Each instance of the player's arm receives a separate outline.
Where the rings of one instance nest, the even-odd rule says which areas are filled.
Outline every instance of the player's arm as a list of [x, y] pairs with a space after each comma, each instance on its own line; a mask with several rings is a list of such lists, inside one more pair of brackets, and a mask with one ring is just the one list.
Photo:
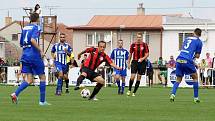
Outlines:
[[92, 51], [96, 48], [91, 47], [93, 48], [88, 48], [85, 50], [84, 50], [78, 54], [78, 60], [80, 60], [82, 54], [87, 53], [94, 52]]
[[113, 64], [113, 62], [109, 56], [107, 54], [105, 57], [106, 62], [111, 66], [118, 70], [122, 70], [122, 68], [117, 66], [114, 62]]
[[55, 60], [56, 58], [55, 51], [56, 53], [55, 44], [52, 48], [51, 53], [52, 58]]
[[128, 69], [130, 69], [131, 65], [131, 60], [133, 52], [133, 46], [135, 45], [131, 44], [130, 49], [130, 50], [127, 63], [128, 65]]
[[149, 51], [148, 46], [149, 45], [145, 44], [145, 51], [144, 49], [145, 54], [144, 57], [140, 58], [139, 61], [139, 62], [143, 62], [142, 61], [147, 59], [149, 55]]
[[68, 47], [64, 49], [64, 50], [68, 56], [71, 56], [72, 49], [68, 44]]
[[43, 51], [42, 51], [34, 38], [31, 39], [31, 44], [40, 52], [42, 57], [44, 56], [44, 55]]

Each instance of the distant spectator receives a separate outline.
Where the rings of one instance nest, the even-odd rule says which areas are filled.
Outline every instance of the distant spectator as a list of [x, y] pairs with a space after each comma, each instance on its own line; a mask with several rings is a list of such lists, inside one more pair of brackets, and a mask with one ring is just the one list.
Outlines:
[[171, 54], [170, 59], [168, 62], [167, 67], [172, 69], [175, 68], [176, 61], [175, 61], [173, 56]]
[[[213, 74], [213, 85], [215, 85], [215, 52], [214, 54], [214, 58], [213, 56], [212, 62]], [[215, 89], [215, 86], [214, 87]]]
[[[206, 59], [205, 59], [208, 66], [208, 68], [212, 68], [212, 58], [210, 57], [210, 53], [206, 53]], [[212, 84], [212, 71], [213, 70], [209, 69], [207, 71], [207, 77], [208, 77], [206, 81], [209, 81], [210, 84]]]
[[34, 9], [34, 13], [36, 13], [40, 15], [41, 13], [41, 9], [39, 4], [36, 4], [35, 8]]
[[165, 86], [167, 86], [167, 65], [166, 67], [167, 62], [165, 60], [164, 61], [162, 57], [159, 57], [159, 60], [157, 61], [158, 67], [160, 71], [158, 74], [158, 80], [159, 78], [161, 85], [162, 83], [162, 77], [161, 77], [162, 75], [165, 79], [164, 87]]
[[148, 77], [148, 81], [150, 88], [153, 84], [153, 73], [154, 75], [153, 67], [150, 61], [147, 59], [147, 67], [146, 65], [147, 71], [146, 69], [147, 73], [146, 73]]
[[3, 59], [3, 58], [0, 57], [0, 65], [4, 65], [5, 63]]
[[16, 59], [13, 64], [13, 66], [20, 66], [20, 61], [17, 59]]
[[206, 79], [204, 78], [207, 78], [207, 71], [204, 69], [208, 67], [206, 62], [205, 59], [202, 59], [201, 63], [200, 64], [200, 69], [199, 67], [200, 71], [200, 78], [202, 82], [203, 85], [206, 85]]

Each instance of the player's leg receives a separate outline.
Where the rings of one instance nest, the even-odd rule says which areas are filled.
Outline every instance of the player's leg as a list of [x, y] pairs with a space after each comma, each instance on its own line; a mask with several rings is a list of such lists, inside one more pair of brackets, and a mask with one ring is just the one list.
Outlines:
[[146, 69], [146, 62], [144, 61], [140, 63], [138, 63], [138, 69], [137, 80], [136, 81], [134, 90], [132, 96], [135, 96], [135, 94], [139, 87], [140, 83], [140, 82], [142, 75], [145, 75]]
[[[92, 100], [95, 99], [96, 94], [98, 93], [105, 83], [105, 80], [102, 78], [102, 76], [100, 76], [99, 74], [98, 75], [96, 75], [96, 77], [93, 79], [93, 81], [96, 81], [97, 83], [96, 86], [94, 87], [94, 89], [91, 95], [90, 95], [89, 100]], [[96, 74], [96, 73], [95, 73]], [[94, 76], [95, 76], [95, 75]]]
[[69, 82], [68, 73], [64, 74], [64, 77], [66, 85], [66, 93], [69, 93]]
[[40, 76], [39, 74], [40, 82], [40, 100], [39, 105], [43, 105], [41, 106], [45, 105], [49, 105], [51, 104], [47, 103], [46, 98], [46, 78], [45, 74], [41, 74]]
[[18, 97], [21, 92], [26, 88], [30, 85], [28, 84], [31, 84], [33, 79], [32, 76], [32, 72], [33, 74], [31, 67], [31, 65], [26, 63], [23, 63], [22, 70], [21, 71], [23, 74], [24, 72], [27, 77], [27, 80], [24, 79], [26, 78], [23, 78], [24, 80], [18, 88], [17, 88], [15, 92], [11, 94], [11, 98], [13, 103], [17, 103]]
[[161, 85], [162, 85], [162, 81], [161, 74], [162, 76], [161, 71], [159, 71], [157, 75], [157, 76], [159, 80]]
[[82, 71], [80, 75], [77, 80], [76, 86], [75, 86], [74, 90], [79, 90], [80, 89], [80, 85], [83, 81], [88, 75], [88, 74], [91, 70], [88, 69], [84, 67], [80, 70]]
[[116, 83], [117, 83], [118, 89], [118, 93], [119, 95], [121, 91], [120, 82], [120, 77], [119, 72], [118, 74], [116, 70], [115, 72], [115, 76], [114, 77]]
[[173, 85], [170, 97], [170, 101], [173, 102], [175, 98], [175, 97], [178, 87], [182, 80], [184, 73], [183, 69], [185, 69], [183, 65], [185, 64], [181, 63], [178, 63], [177, 61], [176, 66], [176, 74], [177, 78], [175, 83]]
[[129, 88], [127, 94], [129, 97], [131, 93], [131, 91], [135, 77], [138, 71], [138, 62], [133, 60], [131, 64], [131, 76], [129, 82]]
[[121, 73], [120, 72], [122, 82], [121, 89], [121, 94], [124, 94], [125, 82], [125, 78], [127, 75], [127, 69], [122, 70], [120, 71]]
[[193, 82], [194, 96], [194, 101], [195, 103], [199, 103], [200, 101], [198, 95], [198, 90], [199, 86], [198, 81], [198, 74], [197, 73], [193, 73], [192, 75], [191, 73], [192, 80], [193, 78]]

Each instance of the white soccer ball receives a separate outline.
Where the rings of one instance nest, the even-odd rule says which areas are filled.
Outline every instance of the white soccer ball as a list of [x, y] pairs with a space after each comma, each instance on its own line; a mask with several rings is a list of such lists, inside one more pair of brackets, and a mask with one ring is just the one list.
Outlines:
[[90, 95], [90, 90], [85, 88], [83, 90], [82, 88], [80, 95], [81, 93], [81, 97], [86, 98], [88, 98]]

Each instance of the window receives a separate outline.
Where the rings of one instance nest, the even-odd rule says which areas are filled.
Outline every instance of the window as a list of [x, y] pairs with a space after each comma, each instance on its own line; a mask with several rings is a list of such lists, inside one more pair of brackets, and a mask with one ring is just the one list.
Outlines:
[[106, 36], [111, 34], [105, 33], [99, 33], [95, 32], [93, 33], [88, 33], [87, 36], [87, 46], [97, 46], [99, 41], [100, 41], [104, 40], [103, 41], [108, 38]]
[[178, 34], [179, 36], [179, 49], [180, 51], [184, 40], [184, 39], [188, 37], [194, 35], [191, 33], [180, 33]]
[[94, 37], [93, 34], [87, 34], [87, 46], [93, 46], [94, 45], [94, 41], [93, 43], [94, 39], [93, 41]]
[[149, 36], [148, 32], [145, 36], [145, 42], [149, 45], [150, 34]]
[[12, 34], [12, 41], [18, 41], [18, 34]]

